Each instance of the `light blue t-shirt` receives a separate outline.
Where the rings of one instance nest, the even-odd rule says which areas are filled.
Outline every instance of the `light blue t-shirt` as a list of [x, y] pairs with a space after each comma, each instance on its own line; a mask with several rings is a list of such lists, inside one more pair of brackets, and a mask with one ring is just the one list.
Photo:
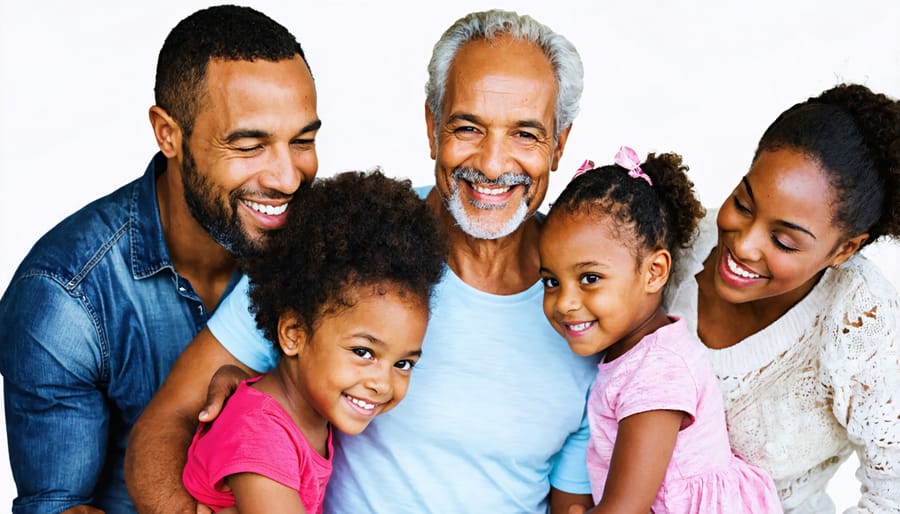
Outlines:
[[[334, 471], [326, 493], [325, 511], [331, 513], [546, 513], [549, 486], [568, 492], [590, 494], [585, 462], [588, 429], [585, 414], [585, 400], [596, 371], [596, 359], [576, 356], [545, 319], [542, 310], [542, 286], [539, 282], [519, 294], [500, 296], [478, 291], [447, 269], [436, 289], [431, 317], [423, 344], [423, 356], [415, 367], [406, 398], [393, 410], [376, 418], [363, 433], [351, 437], [335, 433]], [[219, 307], [208, 325], [215, 336], [234, 356], [253, 369], [264, 371], [274, 366], [277, 356], [273, 345], [258, 332], [249, 310], [246, 278]]]

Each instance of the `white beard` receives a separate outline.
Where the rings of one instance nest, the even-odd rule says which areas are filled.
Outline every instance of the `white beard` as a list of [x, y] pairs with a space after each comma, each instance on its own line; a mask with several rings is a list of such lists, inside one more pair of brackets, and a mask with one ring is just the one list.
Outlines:
[[[461, 230], [470, 236], [479, 239], [493, 240], [504, 237], [514, 232], [524, 222], [528, 215], [528, 207], [524, 196], [515, 213], [506, 222], [499, 226], [493, 224], [476, 216], [469, 216], [464, 207], [458, 187], [455, 180], [452, 184], [452, 192], [450, 198], [446, 200], [447, 208], [456, 221]], [[481, 209], [486, 208], [476, 203], [475, 207]]]

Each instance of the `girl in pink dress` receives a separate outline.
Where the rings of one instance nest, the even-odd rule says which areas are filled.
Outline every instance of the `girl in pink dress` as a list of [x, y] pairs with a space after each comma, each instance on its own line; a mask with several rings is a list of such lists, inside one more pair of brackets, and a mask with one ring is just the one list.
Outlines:
[[235, 505], [241, 514], [277, 512], [320, 513], [331, 467], [333, 427], [346, 434], [358, 434], [378, 415], [388, 411], [404, 398], [413, 366], [420, 357], [432, 290], [444, 269], [445, 245], [437, 224], [408, 181], [392, 180], [376, 171], [368, 173], [348, 172], [317, 181], [297, 196], [284, 229], [272, 234], [266, 249], [243, 264], [250, 280], [250, 294], [257, 324], [282, 354], [271, 373], [242, 382], [214, 423], [200, 426], [190, 447], [183, 475], [184, 486], [195, 499], [217, 511]]
[[603, 354], [587, 406], [590, 434], [587, 462], [595, 505], [590, 513], [694, 513], [701, 514], [778, 513], [783, 512], [771, 477], [733, 454], [729, 445], [719, 384], [700, 342], [690, 334], [682, 320], [667, 315], [661, 300], [671, 267], [673, 251], [689, 246], [704, 212], [678, 154], [649, 155], [643, 164], [632, 149], [622, 146], [613, 164], [594, 169], [588, 160], [551, 207], [540, 240], [541, 274], [545, 289], [544, 310], [549, 321], [578, 355]]

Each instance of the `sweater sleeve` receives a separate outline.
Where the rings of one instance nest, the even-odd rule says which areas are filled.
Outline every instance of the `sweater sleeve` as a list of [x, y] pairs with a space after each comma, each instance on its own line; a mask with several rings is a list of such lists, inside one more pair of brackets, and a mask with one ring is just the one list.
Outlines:
[[861, 482], [861, 496], [857, 505], [846, 510], [846, 514], [900, 513], [900, 352], [898, 348], [898, 314], [900, 310], [897, 294], [867, 261], [851, 264], [856, 267], [854, 277], [835, 306], [824, 329], [832, 332], [825, 339], [834, 343], [824, 346], [822, 360], [824, 380], [830, 380], [833, 393], [833, 414], [846, 429], [849, 441], [857, 453], [861, 466], [856, 475]]

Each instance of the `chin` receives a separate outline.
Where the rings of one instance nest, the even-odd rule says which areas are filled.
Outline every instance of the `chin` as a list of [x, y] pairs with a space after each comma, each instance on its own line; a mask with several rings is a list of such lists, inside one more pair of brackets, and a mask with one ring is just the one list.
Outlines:
[[715, 282], [715, 292], [718, 297], [728, 303], [735, 304], [747, 303], [754, 300], [759, 299], [756, 295], [752, 295], [745, 289], [734, 286], [727, 283], [721, 277], [717, 276]]
[[570, 341], [569, 346], [571, 351], [577, 355], [584, 357], [592, 356], [602, 351], [591, 345], [580, 343], [571, 343]]
[[357, 435], [363, 432], [368, 425], [368, 423], [362, 426], [356, 425], [353, 427], [349, 427], [346, 429], [338, 428], [341, 432], [347, 435]]

